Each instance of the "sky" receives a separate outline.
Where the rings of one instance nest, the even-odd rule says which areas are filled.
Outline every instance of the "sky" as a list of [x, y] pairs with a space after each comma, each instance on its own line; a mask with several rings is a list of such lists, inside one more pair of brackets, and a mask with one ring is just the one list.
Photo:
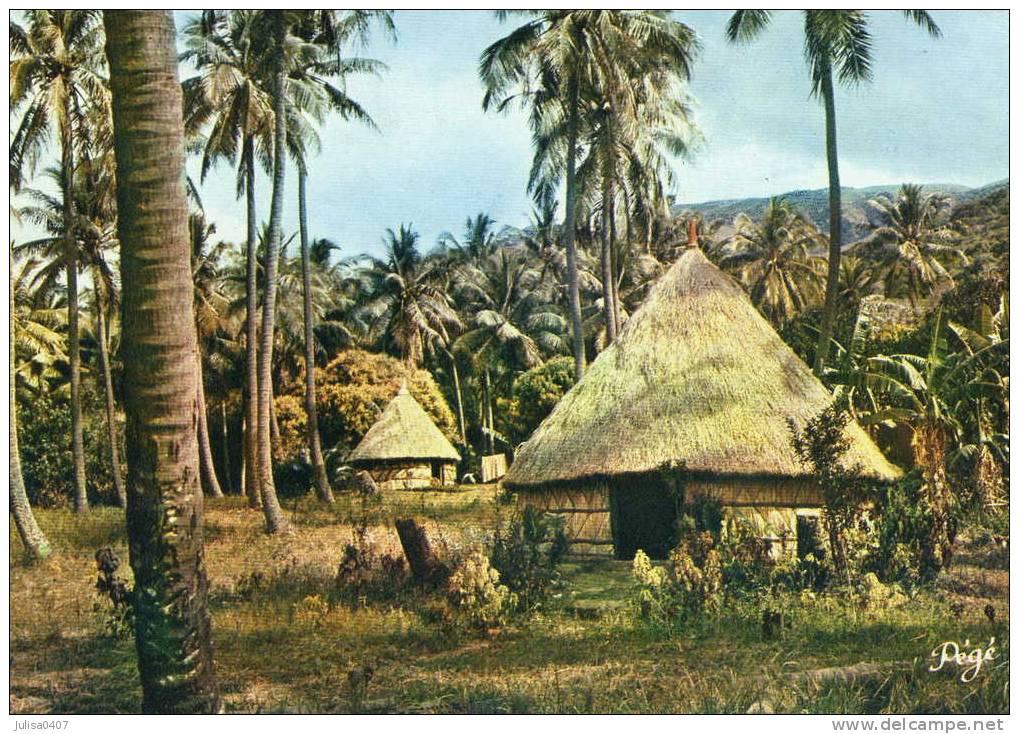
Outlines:
[[[372, 114], [379, 131], [332, 118], [321, 130], [322, 150], [311, 162], [308, 186], [310, 235], [329, 238], [341, 246], [341, 256], [381, 252], [384, 230], [412, 222], [427, 251], [444, 230], [460, 235], [467, 217], [484, 210], [501, 225], [525, 226], [532, 206], [525, 186], [531, 158], [530, 135], [523, 112], [497, 114], [481, 110], [482, 88], [477, 75], [478, 56], [486, 46], [512, 29], [515, 18], [501, 24], [490, 11], [395, 11], [396, 43], [378, 33], [360, 54], [384, 61], [390, 68], [380, 77], [349, 78], [346, 91]], [[935, 40], [896, 11], [871, 11], [874, 82], [854, 89], [839, 87], [836, 93], [841, 178], [844, 186], [864, 186], [908, 181], [978, 186], [1008, 176], [1008, 11], [931, 11], [944, 36]], [[677, 162], [677, 202], [769, 195], [826, 186], [823, 109], [809, 94], [810, 85], [802, 48], [802, 15], [796, 11], [776, 11], [768, 29], [753, 44], [734, 46], [725, 41], [724, 28], [731, 11], [688, 10], [674, 14], [696, 31], [702, 45], [690, 87], [704, 140], [689, 160]], [[225, 164], [210, 172], [200, 187], [204, 206], [221, 239], [240, 242], [244, 239], [244, 204], [235, 199], [234, 171]], [[291, 168], [286, 181], [285, 232], [297, 231], [296, 176]], [[259, 179], [259, 218], [268, 217], [269, 180]], [[178, 30], [194, 11], [178, 11]], [[197, 178], [198, 164], [189, 162], [189, 172]]]

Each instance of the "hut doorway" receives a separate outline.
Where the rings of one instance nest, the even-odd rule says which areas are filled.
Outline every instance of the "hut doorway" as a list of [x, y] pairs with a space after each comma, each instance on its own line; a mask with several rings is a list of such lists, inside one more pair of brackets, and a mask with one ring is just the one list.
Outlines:
[[665, 559], [674, 545], [675, 531], [679, 502], [669, 486], [661, 482], [652, 482], [638, 478], [615, 481], [610, 491], [612, 531], [616, 557], [620, 559], [632, 559], [637, 550], [643, 550], [651, 559]]

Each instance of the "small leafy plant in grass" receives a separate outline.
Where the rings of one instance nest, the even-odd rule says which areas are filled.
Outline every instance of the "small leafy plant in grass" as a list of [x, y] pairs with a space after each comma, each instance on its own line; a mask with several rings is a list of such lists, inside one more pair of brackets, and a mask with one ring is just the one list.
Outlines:
[[637, 583], [637, 605], [641, 618], [652, 623], [669, 625], [690, 621], [702, 615], [711, 615], [719, 610], [722, 597], [722, 571], [721, 558], [711, 533], [689, 533], [671, 553], [663, 568], [655, 567], [643, 551], [637, 551], [633, 563], [633, 573]]
[[93, 608], [102, 630], [111, 637], [118, 639], [124, 639], [131, 636], [133, 627], [133, 618], [131, 602], [131, 594], [126, 581], [118, 577], [117, 572], [120, 565], [119, 559], [111, 548], [105, 547], [97, 551], [95, 555], [98, 576], [95, 587], [97, 593]]
[[488, 633], [505, 622], [508, 613], [517, 601], [514, 594], [500, 582], [500, 574], [490, 563], [488, 557], [479, 549], [475, 549], [454, 568], [447, 582], [447, 599], [453, 612], [453, 623]]
[[558, 567], [568, 550], [568, 544], [564, 531], [563, 519], [527, 506], [520, 513], [515, 513], [505, 525], [498, 524], [494, 532], [490, 562], [493, 568], [498, 571], [501, 580], [515, 596], [517, 609], [524, 612], [532, 611], [547, 603], [551, 595], [564, 586]]

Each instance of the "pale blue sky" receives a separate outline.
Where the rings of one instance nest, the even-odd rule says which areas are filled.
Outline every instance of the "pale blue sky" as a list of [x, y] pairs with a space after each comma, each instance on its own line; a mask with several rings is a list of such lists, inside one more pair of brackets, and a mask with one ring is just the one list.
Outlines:
[[[347, 91], [373, 114], [379, 133], [333, 119], [322, 130], [323, 149], [310, 168], [309, 197], [311, 235], [336, 240], [345, 255], [380, 251], [383, 229], [411, 221], [421, 233], [423, 246], [430, 248], [443, 229], [459, 234], [466, 216], [485, 210], [501, 224], [524, 225], [531, 207], [525, 188], [531, 152], [529, 132], [522, 114], [483, 114], [476, 62], [483, 48], [513, 27], [499, 22], [490, 11], [396, 11], [397, 43], [378, 37], [364, 53], [386, 62], [391, 69], [380, 78], [351, 79]], [[944, 37], [935, 40], [894, 11], [871, 11], [875, 82], [855, 90], [837, 90], [840, 158], [843, 185], [858, 186], [916, 181], [979, 185], [1008, 176], [1008, 15], [1006, 11], [932, 11]], [[675, 15], [695, 29], [703, 44], [691, 87], [705, 141], [692, 160], [678, 165], [679, 202], [766, 195], [826, 185], [822, 109], [811, 97], [802, 50], [802, 16], [796, 11], [776, 11], [771, 27], [752, 45], [734, 47], [725, 42], [724, 27], [731, 11], [679, 11]], [[243, 238], [244, 204], [234, 200], [233, 171], [224, 166], [211, 172], [201, 188], [204, 203], [222, 238], [239, 241]], [[286, 231], [297, 229], [296, 178], [288, 174]], [[260, 180], [259, 217], [267, 216], [268, 180]], [[178, 28], [192, 11], [177, 12]]]

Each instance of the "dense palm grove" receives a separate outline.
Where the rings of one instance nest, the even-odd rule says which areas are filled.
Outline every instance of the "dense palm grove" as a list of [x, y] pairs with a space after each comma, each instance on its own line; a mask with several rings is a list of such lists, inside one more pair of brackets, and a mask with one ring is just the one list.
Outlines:
[[[310, 233], [303, 183], [313, 169], [318, 127], [328, 114], [371, 126], [371, 114], [342, 91], [348, 75], [385, 72], [378, 62], [344, 53], [370, 33], [393, 33], [387, 13], [287, 18], [281, 53], [264, 13], [207, 11], [183, 28], [182, 55], [198, 72], [183, 81], [186, 132], [203, 177], [216, 166], [233, 166], [249, 213], [247, 243], [223, 242], [201, 208], [200, 181], [190, 181], [192, 268], [204, 390], [201, 432], [203, 485], [213, 496], [247, 487], [253, 504], [260, 504], [258, 426], [268, 418], [275, 468], [290, 480], [271, 491], [292, 494], [312, 488], [327, 502], [331, 496], [328, 476], [357, 435], [321, 434], [314, 380], [348, 349], [384, 353], [433, 374], [455, 415], [451, 435], [466, 453], [464, 471], [474, 471], [480, 453], [511, 450], [544, 417], [540, 410], [521, 423], [518, 395], [539, 372], [552, 374], [550, 402], [573, 382], [559, 358], [573, 353], [578, 376], [584, 362], [610, 343], [652, 283], [685, 244], [691, 213], [676, 211], [667, 192], [674, 178], [667, 154], [682, 155], [698, 138], [684, 85], [699, 48], [692, 28], [655, 14], [544, 13], [485, 50], [480, 66], [488, 108], [522, 103], [530, 111], [536, 143], [531, 182], [536, 201], [530, 223], [516, 227], [479, 212], [432, 244], [421, 242], [412, 224], [400, 222], [383, 234], [384, 256], [341, 256], [339, 245]], [[48, 233], [38, 240], [13, 243], [12, 299], [23, 475], [30, 500], [41, 504], [123, 502], [120, 436], [116, 206], [101, 25], [97, 13], [37, 11], [13, 26], [11, 107], [20, 116], [10, 156], [17, 217]], [[873, 234], [845, 249], [837, 271], [834, 354], [821, 377], [848, 396], [854, 413], [877, 428], [941, 426], [958, 476], [988, 478], [972, 491], [1000, 501], [1007, 473], [1007, 231], [987, 223], [1007, 220], [1007, 188], [962, 206], [906, 184], [896, 195], [870, 202]], [[760, 218], [700, 223], [702, 248], [743, 283], [754, 302], [808, 362], [813, 362], [824, 322], [828, 235], [779, 197]], [[272, 191], [269, 222], [259, 221], [256, 170], [273, 173], [275, 155], [290, 157], [298, 173], [301, 231], [280, 231], [281, 196]], [[274, 149], [274, 76], [284, 64], [285, 145]], [[37, 169], [54, 142], [60, 165]], [[555, 193], [566, 188], [565, 224]], [[281, 410], [288, 430], [305, 436], [280, 435]], [[557, 55], [587, 53], [591, 63]], [[563, 45], [571, 33], [586, 46]]]
[[[200, 178], [188, 182], [194, 320], [198, 338], [198, 436], [204, 493], [244, 493], [272, 533], [288, 527], [279, 499], [310, 492], [331, 503], [333, 474], [380, 406], [369, 398], [384, 376], [413, 378], [425, 406], [465, 456], [460, 474], [477, 472], [481, 455], [511, 450], [529, 435], [590, 360], [615, 339], [654, 282], [693, 236], [714, 261], [742, 282], [755, 305], [898, 463], [913, 468], [955, 514], [970, 506], [999, 511], [1008, 504], [1008, 187], [959, 204], [912, 184], [870, 203], [871, 235], [855, 243], [842, 243], [834, 133], [829, 138], [832, 216], [827, 230], [776, 197], [759, 219], [707, 222], [674, 206], [672, 163], [699, 143], [687, 85], [700, 48], [693, 29], [657, 11], [544, 11], [523, 16], [520, 26], [482, 52], [479, 73], [487, 94], [477, 102], [494, 113], [516, 104], [527, 110], [534, 138], [531, 222], [495, 222], [486, 212], [471, 212], [434, 243], [422, 242], [412, 224], [396, 222], [384, 233], [381, 257], [352, 255], [309, 221], [305, 182], [317, 169], [318, 128], [333, 114], [353, 124], [373, 125], [371, 112], [346, 95], [345, 78], [386, 72], [382, 63], [347, 53], [370, 37], [394, 35], [393, 17], [382, 11], [207, 11], [193, 15], [178, 37], [180, 57], [194, 73], [182, 83], [186, 150], [200, 162]], [[117, 202], [110, 89], [101, 12], [35, 10], [11, 22], [12, 215], [44, 235], [12, 244], [11, 308], [12, 342], [12, 505], [25, 545], [40, 558], [50, 552], [28, 506], [121, 504], [126, 502]], [[867, 23], [858, 11], [808, 11], [805, 28], [816, 93], [834, 124], [834, 83], [869, 79]], [[201, 206], [202, 178], [216, 168], [232, 169], [248, 216], [245, 242], [223, 242]], [[749, 40], [765, 26], [767, 17], [748, 10], [729, 26], [732, 41]], [[299, 191], [300, 230], [282, 231], [285, 184]], [[925, 13], [908, 16], [933, 34], [938, 29]], [[256, 191], [257, 174], [270, 174], [271, 191]]]

